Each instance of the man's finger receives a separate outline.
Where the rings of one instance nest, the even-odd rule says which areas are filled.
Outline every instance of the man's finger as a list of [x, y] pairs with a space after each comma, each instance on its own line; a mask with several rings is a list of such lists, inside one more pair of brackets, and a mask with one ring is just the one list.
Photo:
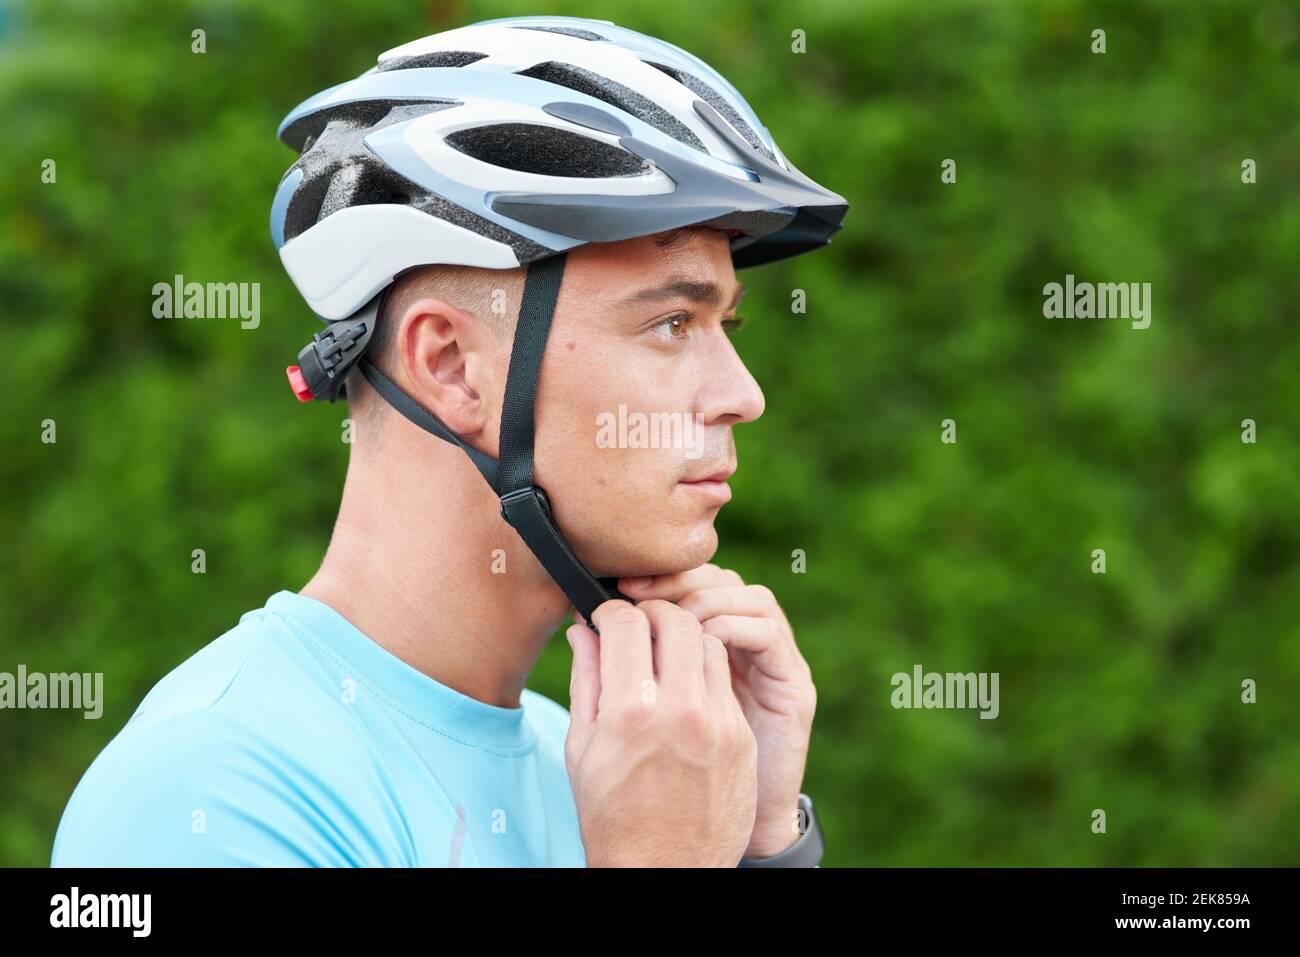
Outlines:
[[701, 645], [704, 667], [705, 686], [709, 699], [716, 707], [739, 708], [733, 689], [729, 656], [725, 644], [715, 636], [705, 632], [702, 636]]
[[692, 592], [702, 588], [744, 585], [743, 579], [734, 571], [710, 563], [683, 572], [649, 578], [619, 578], [619, 590], [636, 601], [659, 599], [677, 602]]
[[685, 609], [690, 611], [701, 621], [722, 615], [747, 615], [771, 617], [780, 611], [769, 590], [762, 586], [747, 586], [738, 588], [726, 586], [702, 588], [683, 597], [678, 603]]
[[573, 657], [570, 687], [570, 719], [572, 728], [583, 733], [596, 721], [601, 684], [599, 666], [600, 650], [599, 637], [581, 621], [577, 621], [565, 632], [573, 649]]
[[768, 618], [745, 616], [722, 615], [706, 620], [703, 624], [707, 631], [720, 639], [730, 649], [749, 652], [758, 655], [768, 655], [778, 659], [783, 645], [778, 639], [776, 629], [772, 620]]
[[655, 660], [658, 666], [659, 682], [666, 690], [688, 694], [704, 694], [703, 655], [701, 644], [702, 631], [696, 618], [676, 605], [662, 600], [649, 600], [637, 606], [648, 617], [655, 636]]
[[599, 605], [592, 614], [592, 621], [599, 632], [599, 671], [601, 686], [599, 706], [606, 704], [608, 700], [627, 701], [640, 692], [646, 680], [654, 681], [654, 671], [649, 622], [644, 612], [627, 601], [612, 599]]

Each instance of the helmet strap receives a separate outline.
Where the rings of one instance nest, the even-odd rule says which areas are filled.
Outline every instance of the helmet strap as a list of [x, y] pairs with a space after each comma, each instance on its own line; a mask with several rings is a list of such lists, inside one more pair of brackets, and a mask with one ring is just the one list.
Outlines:
[[463, 449], [501, 500], [501, 516], [511, 525], [590, 626], [592, 612], [606, 600], [625, 597], [618, 592], [615, 578], [598, 578], [575, 556], [554, 519], [546, 492], [533, 482], [536, 389], [565, 265], [564, 251], [529, 264], [519, 319], [513, 340], [499, 435], [500, 458], [496, 460], [464, 441], [365, 358], [359, 367], [375, 391], [414, 425]]

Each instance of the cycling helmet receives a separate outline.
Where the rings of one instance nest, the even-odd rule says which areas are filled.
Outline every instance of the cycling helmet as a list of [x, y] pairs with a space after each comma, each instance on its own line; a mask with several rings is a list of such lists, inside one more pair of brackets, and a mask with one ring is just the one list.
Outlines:
[[[532, 480], [534, 405], [537, 378], [568, 250], [587, 243], [612, 242], [697, 224], [728, 230], [735, 269], [783, 259], [828, 244], [847, 211], [847, 201], [796, 170], [735, 88], [707, 64], [676, 46], [603, 20], [531, 16], [493, 19], [429, 36], [387, 51], [369, 71], [298, 104], [281, 123], [278, 138], [301, 154], [281, 180], [271, 207], [271, 234], [285, 268], [312, 310], [327, 324], [286, 371], [299, 399], [336, 401], [349, 371], [356, 366], [381, 396], [417, 426], [464, 449], [501, 499], [502, 512], [587, 622], [597, 605], [618, 594], [613, 579], [598, 579], [576, 558], [552, 518], [549, 501]], [[461, 440], [364, 357], [387, 290], [400, 273], [429, 263], [504, 269], [528, 266], [523, 301], [512, 347], [497, 461]]]

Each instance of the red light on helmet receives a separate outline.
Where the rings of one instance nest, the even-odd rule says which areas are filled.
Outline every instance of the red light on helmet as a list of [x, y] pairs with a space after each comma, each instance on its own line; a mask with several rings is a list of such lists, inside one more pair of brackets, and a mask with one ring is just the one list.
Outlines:
[[301, 371], [300, 367], [295, 365], [286, 368], [286, 372], [291, 388], [300, 402], [312, 401], [314, 396]]

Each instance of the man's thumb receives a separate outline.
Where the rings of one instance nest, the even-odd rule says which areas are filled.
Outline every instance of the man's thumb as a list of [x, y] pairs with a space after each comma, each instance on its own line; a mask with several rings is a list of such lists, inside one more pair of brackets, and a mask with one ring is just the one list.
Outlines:
[[570, 731], [585, 734], [595, 722], [600, 692], [600, 677], [598, 651], [599, 639], [591, 629], [579, 621], [569, 627], [566, 631], [566, 636], [573, 651], [572, 669], [570, 687]]

